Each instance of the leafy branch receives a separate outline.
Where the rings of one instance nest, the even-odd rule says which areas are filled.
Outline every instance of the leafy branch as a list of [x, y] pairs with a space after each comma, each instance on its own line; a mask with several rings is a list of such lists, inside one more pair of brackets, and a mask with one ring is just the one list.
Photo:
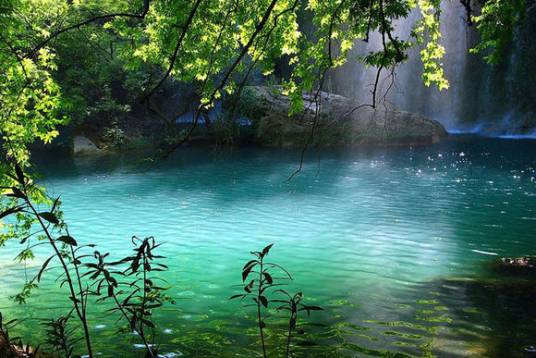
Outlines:
[[289, 294], [286, 290], [280, 289], [274, 292], [279, 292], [286, 296], [288, 300], [274, 300], [274, 302], [279, 302], [283, 304], [276, 308], [278, 310], [283, 310], [288, 311], [290, 315], [289, 318], [286, 347], [286, 358], [290, 357], [290, 350], [293, 334], [296, 329], [298, 321], [298, 312], [306, 312], [309, 318], [311, 311], [316, 311], [323, 310], [321, 307], [317, 306], [306, 305], [302, 303], [303, 299], [303, 295], [301, 291], [293, 295]]
[[122, 319], [128, 323], [129, 330], [136, 333], [142, 340], [148, 356], [152, 358], [157, 356], [157, 352], [150, 343], [146, 330], [155, 328], [155, 324], [152, 319], [153, 310], [159, 308], [167, 301], [175, 302], [164, 294], [165, 288], [156, 284], [157, 278], [150, 276], [152, 272], [163, 271], [167, 269], [167, 265], [154, 261], [165, 257], [154, 254], [154, 250], [160, 246], [153, 237], [141, 239], [135, 236], [131, 238], [134, 254], [117, 261], [106, 261], [109, 253], [101, 254], [98, 250], [93, 253], [98, 262], [84, 264], [89, 269], [84, 275], [94, 282], [94, 294], [99, 297], [99, 301], [112, 300], [115, 306], [110, 311], [119, 313]]

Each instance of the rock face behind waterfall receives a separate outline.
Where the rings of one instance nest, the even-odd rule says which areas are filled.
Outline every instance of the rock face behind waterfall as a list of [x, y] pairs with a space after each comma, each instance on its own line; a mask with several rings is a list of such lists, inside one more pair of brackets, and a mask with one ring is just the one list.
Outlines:
[[[435, 143], [448, 134], [441, 124], [417, 114], [395, 110], [373, 109], [369, 106], [360, 106], [347, 97], [324, 92], [318, 96], [321, 102], [315, 133], [311, 141], [312, 145], [329, 146], [382, 145], [423, 145]], [[314, 122], [316, 110], [312, 95], [303, 95], [306, 110], [292, 117], [288, 116], [290, 104], [289, 98], [281, 93], [281, 89], [277, 87], [251, 86], [245, 88], [237, 106], [238, 113], [252, 120], [255, 129], [256, 141], [263, 145], [276, 146], [301, 146], [307, 141]]]

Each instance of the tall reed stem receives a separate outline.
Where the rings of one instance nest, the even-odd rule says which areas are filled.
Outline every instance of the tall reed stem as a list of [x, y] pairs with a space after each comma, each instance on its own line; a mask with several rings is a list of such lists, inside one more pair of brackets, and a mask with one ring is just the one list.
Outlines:
[[260, 259], [259, 282], [258, 286], [257, 307], [257, 316], [261, 341], [262, 348], [263, 352], [263, 358], [267, 358], [267, 356], [265, 344], [263, 327], [264, 323], [262, 320], [261, 311], [261, 304], [260, 297], [262, 296], [263, 280], [263, 258]]
[[[26, 186], [23, 182], [23, 189], [25, 196], [25, 201], [32, 213], [37, 219], [50, 244], [53, 249], [56, 256], [59, 260], [65, 274], [72, 301], [77, 315], [82, 325], [84, 333], [84, 338], [88, 352], [89, 358], [93, 358], [91, 340], [87, 321], [85, 299], [82, 290], [80, 292], [78, 296], [75, 290], [73, 280], [65, 260], [57, 246], [47, 226], [43, 221], [32, 202], [30, 201]], [[78, 284], [81, 289], [82, 285], [79, 275], [77, 275]], [[74, 263], [76, 270], [78, 270], [76, 263]]]

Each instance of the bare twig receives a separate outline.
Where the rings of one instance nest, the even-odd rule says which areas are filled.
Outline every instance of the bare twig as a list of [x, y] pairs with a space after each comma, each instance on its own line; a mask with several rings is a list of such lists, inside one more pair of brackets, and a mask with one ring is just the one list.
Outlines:
[[[346, 1], [343, 0], [334, 11], [331, 17], [328, 35], [328, 65], [324, 68], [319, 77], [319, 86], [311, 103], [315, 103], [315, 115], [312, 127], [300, 154], [300, 159], [298, 167], [287, 179], [288, 182], [293, 179], [296, 175], [300, 173], [303, 168], [305, 154], [314, 136], [318, 125], [321, 102], [321, 93], [327, 72], [333, 65], [332, 48], [332, 33], [338, 13]], [[304, 108], [303, 114], [309, 108]], [[320, 95], [320, 101], [318, 100]]]

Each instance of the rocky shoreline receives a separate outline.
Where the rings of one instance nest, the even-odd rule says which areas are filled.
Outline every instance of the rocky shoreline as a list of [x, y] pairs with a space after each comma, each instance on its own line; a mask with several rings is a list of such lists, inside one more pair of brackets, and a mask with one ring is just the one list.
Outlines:
[[[404, 146], [429, 145], [440, 141], [448, 135], [444, 127], [438, 122], [414, 113], [360, 105], [349, 98], [326, 92], [320, 92], [317, 98], [321, 104], [317, 115], [314, 101], [310, 94], [303, 93], [304, 111], [294, 116], [289, 116], [291, 102], [279, 86], [247, 86], [238, 100], [228, 97], [214, 110], [201, 118], [189, 142], [201, 141], [205, 143], [246, 144], [273, 147], [302, 147], [306, 144], [321, 147], [392, 146]], [[58, 142], [58, 146], [75, 155], [98, 155], [110, 152], [144, 148], [157, 148], [169, 138], [170, 132], [178, 136], [188, 128], [191, 122], [184, 122], [184, 118], [176, 117], [174, 131], [170, 131], [170, 125], [154, 118], [146, 111], [142, 111], [137, 114], [129, 113], [129, 120], [119, 120], [111, 127], [95, 131], [90, 120], [76, 128], [68, 128]], [[162, 110], [161, 116], [174, 117], [177, 112], [176, 108], [161, 106]], [[190, 120], [192, 116], [181, 115]]]

